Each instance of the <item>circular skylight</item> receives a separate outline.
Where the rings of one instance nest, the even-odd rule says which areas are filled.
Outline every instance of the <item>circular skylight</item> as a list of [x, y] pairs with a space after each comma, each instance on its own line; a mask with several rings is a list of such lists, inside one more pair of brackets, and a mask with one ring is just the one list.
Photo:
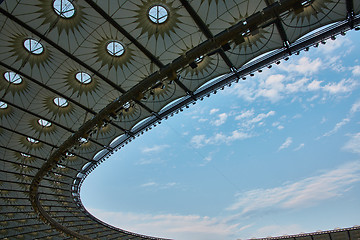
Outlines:
[[6, 109], [8, 107], [7, 103], [0, 101], [0, 109]]
[[66, 152], [66, 156], [69, 157], [74, 157], [74, 154], [70, 153], [71, 152]]
[[92, 81], [91, 77], [88, 73], [84, 72], [78, 72], [75, 76], [76, 80], [77, 80], [82, 84], [87, 84], [91, 82]]
[[56, 14], [63, 18], [71, 18], [75, 13], [75, 8], [73, 4], [68, 0], [54, 0], [53, 5], [54, 10]]
[[24, 46], [29, 52], [33, 54], [38, 55], [42, 53], [43, 53], [44, 49], [43, 45], [41, 43], [34, 39], [29, 38], [24, 41]]
[[129, 109], [131, 106], [130, 102], [126, 102], [123, 106], [125, 109]]
[[60, 107], [65, 107], [69, 105], [68, 101], [66, 99], [58, 97], [55, 97], [57, 98], [53, 98], [55, 99], [53, 100], [55, 104], [56, 105]]
[[195, 63], [197, 63], [197, 64], [201, 62], [202, 62], [202, 61], [204, 57], [205, 56], [201, 56], [195, 59]]
[[51, 122], [41, 119], [38, 120], [39, 125], [43, 126], [44, 127], [49, 127], [53, 124]]
[[27, 154], [23, 153], [21, 153], [22, 156], [26, 158], [30, 158], [31, 156]]
[[5, 72], [4, 76], [5, 80], [11, 83], [16, 84], [20, 84], [22, 81], [22, 79], [20, 75], [14, 72], [10, 72], [12, 71], [8, 72]]
[[88, 142], [89, 141], [85, 138], [80, 138], [79, 140], [80, 144], [84, 144]]
[[117, 41], [112, 41], [107, 44], [107, 50], [110, 55], [118, 57], [124, 54], [125, 50], [124, 46], [119, 42]]
[[168, 18], [169, 14], [165, 7], [164, 7], [160, 5], [154, 5], [149, 9], [148, 14], [148, 16], [150, 20], [154, 23], [159, 24], [164, 23]]
[[315, 0], [306, 0], [301, 3], [304, 7], [310, 6], [313, 2]]
[[33, 144], [39, 143], [39, 141], [29, 137], [27, 137], [27, 141], [28, 141]]

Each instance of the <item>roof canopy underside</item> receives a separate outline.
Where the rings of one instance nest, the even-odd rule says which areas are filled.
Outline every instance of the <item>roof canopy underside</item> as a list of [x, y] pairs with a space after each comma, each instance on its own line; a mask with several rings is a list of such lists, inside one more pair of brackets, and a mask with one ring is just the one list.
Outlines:
[[[5, 239], [43, 239], [65, 239], [74, 232], [79, 239], [153, 239], [114, 228], [101, 222], [85, 211], [80, 202], [73, 200], [80, 189], [74, 189], [74, 183], [84, 176], [86, 167], [97, 165], [97, 161], [103, 157], [99, 152], [111, 152], [120, 145], [119, 136], [134, 136], [134, 126], [145, 119], [156, 116], [170, 103], [178, 99], [193, 96], [199, 88], [212, 79], [237, 70], [256, 57], [276, 49], [289, 49], [301, 36], [326, 25], [346, 20], [350, 23], [360, 10], [360, 1], [334, 0], [284, 0], [281, 5], [272, 0], [129, 0], [125, 1], [105, 0], [36, 0], [32, 1], [6, 0], [0, 4], [0, 162], [0, 238]], [[120, 107], [106, 115], [105, 120], [94, 123], [70, 147], [64, 144], [95, 118], [116, 101], [123, 101]], [[235, 25], [242, 30], [224, 41], [211, 43], [211, 39], [219, 39], [225, 35], [224, 30], [232, 31]], [[36, 185], [36, 201], [31, 201], [30, 184]], [[270, 17], [265, 20], [266, 15], [258, 12], [272, 8]], [[292, 2], [287, 9], [276, 12], [288, 2]], [[61, 160], [52, 156], [57, 152], [62, 154]], [[358, 239], [360, 233], [356, 230], [354, 239]], [[143, 85], [147, 85], [140, 91], [134, 91]], [[34, 205], [38, 204], [39, 209], [35, 211]], [[166, 77], [160, 75], [166, 70]], [[176, 64], [179, 58], [182, 64]]]

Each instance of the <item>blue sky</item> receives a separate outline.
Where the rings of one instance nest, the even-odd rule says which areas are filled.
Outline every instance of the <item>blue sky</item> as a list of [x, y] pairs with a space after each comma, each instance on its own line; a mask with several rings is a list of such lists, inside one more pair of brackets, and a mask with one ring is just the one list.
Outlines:
[[81, 195], [85, 207], [93, 214], [104, 221], [124, 229], [144, 234], [181, 240], [235, 240], [332, 229], [339, 227], [348, 227], [359, 224], [360, 208], [360, 60], [360, 33], [352, 31], [344, 37], [338, 36], [336, 40], [293, 56], [287, 61], [248, 78], [186, 109], [123, 148], [93, 171], [83, 184]]

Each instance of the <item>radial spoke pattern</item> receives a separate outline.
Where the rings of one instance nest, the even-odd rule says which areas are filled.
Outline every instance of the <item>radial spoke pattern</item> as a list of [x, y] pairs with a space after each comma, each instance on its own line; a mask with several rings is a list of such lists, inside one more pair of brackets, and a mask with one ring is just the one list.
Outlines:
[[[0, 155], [0, 239], [63, 239], [75, 237], [81, 239], [159, 239], [129, 232], [111, 226], [90, 215], [83, 207], [79, 198], [79, 189], [84, 178], [113, 151], [117, 150], [149, 128], [180, 109], [184, 104], [193, 102], [200, 98], [205, 84], [216, 78], [232, 72], [238, 79], [241, 73], [251, 73], [242, 69], [250, 60], [275, 50], [291, 55], [291, 47], [296, 45], [305, 34], [329, 24], [336, 24], [343, 21], [357, 25], [360, 8], [360, 1], [334, 0], [318, 0], [308, 1], [284, 0], [281, 4], [272, 0], [100, 0], [44, 0], [24, 1], [4, 0], [0, 6]], [[342, 231], [350, 240], [359, 238], [359, 230], [355, 228]], [[66, 143], [81, 131], [85, 132], [69, 147]], [[328, 239], [335, 239], [340, 233], [321, 233]], [[221, 86], [215, 80], [209, 84], [214, 89]], [[103, 119], [91, 125], [96, 117], [106, 115]], [[270, 57], [264, 60], [264, 64], [278, 60]], [[122, 101], [122, 105], [114, 110], [110, 107]], [[32, 200], [32, 189], [35, 185], [36, 198]], [[292, 239], [309, 239], [295, 236]], [[59, 158], [53, 156], [60, 152]]]

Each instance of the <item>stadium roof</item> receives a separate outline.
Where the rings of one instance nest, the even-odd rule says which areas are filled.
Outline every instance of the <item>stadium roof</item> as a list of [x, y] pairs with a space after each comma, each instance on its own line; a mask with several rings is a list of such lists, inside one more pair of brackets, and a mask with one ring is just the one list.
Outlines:
[[[219, 0], [140, 0], [117, 1], [111, 0], [48, 0], [22, 1], [4, 0], [0, 7], [0, 118], [1, 122], [0, 135], [0, 196], [0, 235], [2, 239], [159, 239], [129, 232], [111, 226], [93, 217], [82, 205], [79, 195], [81, 184], [90, 172], [111, 154], [158, 123], [200, 99], [253, 72], [327, 39], [356, 27], [359, 23], [360, 1], [352, 0], [238, 0], [229, 1]], [[359, 239], [359, 228], [350, 228], [336, 232], [294, 236], [284, 239]], [[349, 238], [335, 237], [344, 233]], [[256, 61], [248, 62], [260, 56]]]

